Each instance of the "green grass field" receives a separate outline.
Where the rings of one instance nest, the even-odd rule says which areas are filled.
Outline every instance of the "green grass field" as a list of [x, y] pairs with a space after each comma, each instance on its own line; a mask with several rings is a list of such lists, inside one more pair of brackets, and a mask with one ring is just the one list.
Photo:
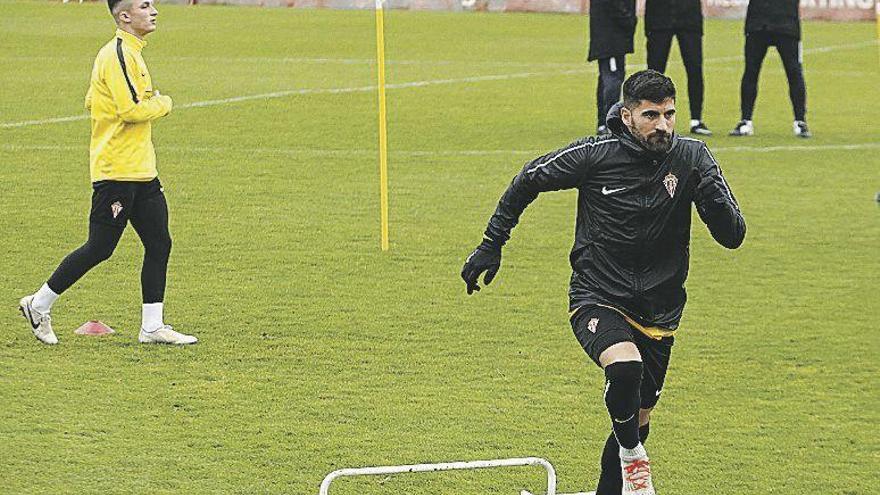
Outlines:
[[[114, 32], [104, 6], [5, 0], [0, 5], [0, 302], [0, 493], [240, 493], [315, 494], [325, 473], [341, 467], [535, 455], [549, 458], [559, 470], [561, 491], [593, 490], [608, 422], [601, 397], [604, 378], [578, 347], [567, 321], [568, 252], [573, 236], [575, 192], [545, 194], [528, 210], [507, 249], [499, 279], [487, 290], [468, 298], [458, 274], [505, 186], [527, 159], [594, 131], [596, 65], [585, 65], [586, 19], [575, 15], [463, 14], [391, 11], [386, 18], [387, 35], [392, 251], [380, 253], [373, 12], [160, 6], [160, 28], [144, 51], [157, 87], [175, 98], [176, 111], [153, 127], [161, 174], [171, 207], [173, 247], [165, 319], [202, 340], [192, 348], [139, 346], [141, 247], [130, 229], [113, 257], [64, 295], [52, 310], [60, 346], [40, 346], [16, 311], [18, 298], [37, 289], [67, 253], [85, 240], [89, 202], [88, 120], [45, 121], [80, 114], [94, 53]], [[648, 445], [660, 494], [874, 494], [880, 481], [878, 290], [878, 265], [880, 165], [876, 115], [878, 52], [873, 24], [805, 23], [809, 119], [816, 138], [802, 142], [791, 135], [791, 110], [779, 57], [771, 51], [761, 80], [754, 139], [736, 140], [723, 135], [738, 120], [741, 22], [710, 21], [706, 35], [707, 121], [717, 134], [709, 140], [742, 206], [750, 230], [744, 247], [731, 253], [716, 245], [698, 221], [693, 231], [690, 299]], [[342, 481], [332, 491], [339, 494], [516, 494], [521, 487], [540, 491], [542, 474], [536, 467], [493, 472], [396, 476]], [[72, 330], [88, 319], [102, 319], [118, 331], [109, 338], [77, 337]], [[688, 122], [684, 73], [675, 48], [670, 72], [680, 87], [680, 129]], [[641, 34], [629, 70], [645, 61]]]

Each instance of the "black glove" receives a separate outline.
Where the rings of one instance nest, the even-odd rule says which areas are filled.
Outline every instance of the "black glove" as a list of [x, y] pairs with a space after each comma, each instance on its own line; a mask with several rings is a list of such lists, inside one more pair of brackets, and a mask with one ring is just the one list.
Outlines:
[[494, 278], [500, 268], [501, 260], [501, 248], [487, 239], [485, 239], [473, 252], [467, 259], [462, 269], [461, 276], [467, 286], [467, 292], [470, 296], [474, 291], [479, 291], [478, 279], [483, 272], [486, 272], [484, 283], [488, 286]]

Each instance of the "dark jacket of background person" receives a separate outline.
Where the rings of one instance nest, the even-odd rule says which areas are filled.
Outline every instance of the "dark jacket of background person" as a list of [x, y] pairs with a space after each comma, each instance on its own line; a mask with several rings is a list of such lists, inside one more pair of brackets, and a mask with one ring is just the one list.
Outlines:
[[593, 0], [590, 4], [589, 14], [590, 22], [590, 42], [588, 60], [590, 61], [614, 57], [618, 57], [634, 52], [633, 40], [637, 21], [635, 0]]
[[703, 142], [675, 135], [669, 153], [657, 154], [646, 150], [631, 134], [622, 121], [620, 114], [621, 102], [609, 111], [607, 124], [612, 136], [586, 138], [529, 162], [513, 180], [499, 202], [485, 232], [485, 237], [500, 245], [506, 244], [525, 209], [541, 192], [575, 188], [579, 190], [575, 238], [570, 260], [573, 271], [569, 295], [571, 310], [587, 305], [604, 304], [624, 311], [642, 325], [676, 329], [686, 302], [685, 281], [688, 275], [692, 209], [693, 204], [715, 240], [725, 247], [737, 248], [744, 239], [746, 227], [738, 205], [711, 153]]
[[799, 16], [799, 0], [750, 0], [748, 7], [745, 26], [745, 33], [763, 32], [774, 34], [780, 34], [801, 39], [801, 30]]
[[702, 4], [701, 0], [647, 0], [645, 10], [645, 32], [650, 33], [656, 31], [691, 31], [703, 34], [703, 23]]

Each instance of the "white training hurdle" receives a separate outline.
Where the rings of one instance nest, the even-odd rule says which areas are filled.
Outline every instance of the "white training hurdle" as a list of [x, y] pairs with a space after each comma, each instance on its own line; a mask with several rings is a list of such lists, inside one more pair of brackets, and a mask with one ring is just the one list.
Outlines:
[[[545, 459], [537, 457], [527, 457], [525, 458], [516, 458], [425, 464], [418, 464], [353, 468], [347, 468], [336, 470], [328, 474], [321, 483], [319, 495], [329, 495], [330, 486], [333, 481], [341, 477], [347, 477], [377, 475], [385, 475], [424, 472], [435, 472], [457, 470], [468, 470], [507, 467], [542, 466], [547, 472], [547, 488], [546, 495], [593, 495], [593, 492], [587, 493], [557, 494], [556, 489], [557, 478], [555, 469], [551, 463]], [[520, 495], [533, 495], [528, 490], [521, 490]]]

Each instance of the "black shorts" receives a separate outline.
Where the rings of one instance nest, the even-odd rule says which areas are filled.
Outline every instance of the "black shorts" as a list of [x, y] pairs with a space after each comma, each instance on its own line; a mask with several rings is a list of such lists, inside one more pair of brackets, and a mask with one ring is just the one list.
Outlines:
[[589, 304], [580, 308], [570, 320], [576, 338], [584, 350], [596, 364], [600, 366], [599, 357], [610, 346], [623, 342], [633, 342], [637, 347], [641, 355], [643, 364], [643, 372], [641, 390], [641, 408], [653, 408], [658, 401], [664, 382], [675, 337], [665, 337], [660, 340], [653, 339], [645, 335], [626, 321], [621, 313], [609, 308]]
[[96, 222], [124, 228], [133, 214], [137, 211], [139, 204], [156, 196], [164, 194], [162, 186], [157, 177], [150, 181], [144, 182], [103, 180], [93, 183], [92, 206], [90, 216], [90, 222]]

